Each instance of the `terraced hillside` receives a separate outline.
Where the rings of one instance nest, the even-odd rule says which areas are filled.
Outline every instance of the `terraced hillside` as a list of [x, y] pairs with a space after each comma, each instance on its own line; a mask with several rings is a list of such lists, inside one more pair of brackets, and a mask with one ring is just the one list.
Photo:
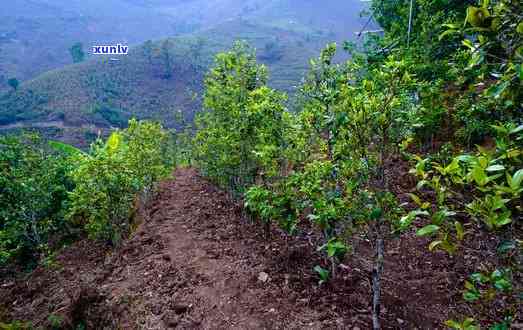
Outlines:
[[241, 19], [237, 19], [195, 34], [149, 42], [131, 49], [130, 54], [117, 59], [100, 56], [81, 63], [48, 72], [22, 84], [17, 91], [10, 91], [0, 97], [0, 130], [4, 132], [30, 127], [36, 128], [47, 135], [80, 145], [88, 144], [96, 135], [113, 127], [125, 126], [130, 117], [160, 120], [170, 127], [179, 127], [192, 119], [194, 112], [200, 108], [200, 92], [204, 73], [216, 53], [230, 48], [236, 40], [243, 40], [257, 49], [259, 60], [267, 65], [271, 73], [271, 85], [292, 95], [310, 61], [333, 35], [297, 22], [287, 26], [279, 26], [273, 21], [267, 21], [263, 24]]

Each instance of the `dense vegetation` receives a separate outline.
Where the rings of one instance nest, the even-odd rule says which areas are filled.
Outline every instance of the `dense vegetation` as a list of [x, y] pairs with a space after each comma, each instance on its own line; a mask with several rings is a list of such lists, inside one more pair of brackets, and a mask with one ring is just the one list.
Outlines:
[[127, 129], [113, 132], [107, 141], [97, 140], [88, 153], [65, 144], [53, 141], [46, 142], [37, 135], [28, 133], [21, 136], [10, 136], [0, 137], [0, 203], [2, 207], [0, 213], [0, 264], [23, 261], [23, 265], [29, 267], [37, 261], [45, 261], [60, 245], [85, 232], [94, 239], [116, 242], [129, 231], [133, 213], [143, 203], [147, 203], [156, 182], [170, 174], [173, 165], [171, 156], [170, 134], [158, 124], [131, 120]]
[[[521, 246], [521, 193], [523, 189], [523, 108], [523, 30], [521, 2], [513, 1], [416, 1], [415, 18], [409, 29], [409, 1], [376, 1], [372, 4], [374, 15], [386, 31], [383, 37], [369, 37], [363, 50], [348, 43], [343, 46], [353, 57], [346, 63], [336, 63], [337, 44], [330, 44], [314, 59], [299, 91], [296, 112], [285, 109], [285, 95], [268, 87], [266, 68], [256, 63], [253, 50], [242, 44], [216, 57], [215, 65], [205, 79], [204, 112], [198, 116], [192, 156], [205, 175], [236, 194], [244, 194], [246, 208], [267, 227], [272, 221], [290, 236], [299, 231], [301, 222], [309, 221], [324, 233], [318, 251], [325, 251], [326, 263], [315, 268], [321, 283], [336, 277], [337, 264], [351, 249], [351, 238], [358, 233], [370, 238], [376, 251], [373, 275], [373, 328], [379, 328], [380, 278], [383, 270], [384, 240], [402, 237], [402, 233], [415, 229], [417, 236], [430, 238], [429, 250], [450, 255], [463, 254], [468, 242], [494, 237], [498, 242], [496, 259], [487, 261], [464, 281], [463, 297], [475, 314], [462, 316], [447, 321], [446, 326], [456, 329], [475, 329], [485, 325], [495, 329], [507, 329], [516, 316], [521, 272], [518, 256]], [[407, 175], [389, 170], [398, 162], [409, 162], [417, 182], [415, 192], [394, 190], [395, 175]], [[401, 202], [398, 193], [408, 193], [409, 201]]]
[[[62, 242], [85, 233], [89, 238], [115, 243], [131, 230], [131, 217], [140, 203], [147, 203], [157, 182], [167, 176], [175, 163], [188, 162], [198, 167], [202, 174], [244, 201], [245, 209], [260, 223], [268, 240], [274, 224], [288, 237], [316, 227], [318, 250], [324, 257], [314, 268], [320, 286], [337, 279], [341, 262], [358, 251], [352, 244], [358, 236], [370, 241], [375, 253], [372, 275], [372, 310], [374, 330], [380, 328], [381, 283], [388, 241], [404, 239], [409, 232], [427, 243], [427, 250], [461, 261], [472, 248], [494, 241], [496, 247], [459, 283], [463, 285], [463, 301], [469, 304], [466, 316], [455, 312], [444, 326], [454, 329], [508, 329], [518, 317], [521, 295], [521, 229], [523, 180], [523, 40], [522, 3], [514, 0], [449, 1], [417, 0], [413, 9], [407, 0], [373, 0], [372, 12], [384, 30], [384, 36], [369, 35], [361, 46], [345, 42], [343, 52], [336, 43], [329, 44], [312, 60], [292, 104], [287, 94], [271, 84], [267, 66], [258, 64], [256, 51], [244, 42], [237, 42], [230, 51], [219, 53], [204, 80], [202, 111], [197, 116], [192, 130], [175, 136], [176, 145], [160, 124], [132, 119], [126, 129], [113, 131], [105, 142], [99, 137], [88, 153], [58, 142], [47, 142], [34, 135], [0, 137], [0, 264], [13, 264], [25, 258], [46, 263]], [[148, 42], [141, 48], [136, 71], [151, 65], [159, 79], [169, 80], [184, 68], [193, 73], [205, 66], [204, 38], [182, 42], [183, 53], [174, 52], [169, 40], [156, 44]], [[89, 113], [121, 127], [131, 114], [114, 106], [119, 93], [128, 98], [125, 82], [91, 72], [85, 76], [85, 84], [98, 86], [91, 97], [97, 101]], [[286, 53], [278, 38], [264, 44], [262, 59], [271, 62], [281, 60]], [[198, 61], [176, 67], [178, 60], [189, 54]], [[1, 102], [29, 93], [15, 88]], [[22, 107], [9, 107], [15, 116], [27, 116]], [[397, 183], [412, 180], [409, 189]], [[400, 164], [407, 164], [411, 171], [402, 171]], [[35, 93], [33, 103], [45, 97]], [[79, 73], [88, 66], [75, 66]], [[109, 90], [114, 99], [104, 97]]]

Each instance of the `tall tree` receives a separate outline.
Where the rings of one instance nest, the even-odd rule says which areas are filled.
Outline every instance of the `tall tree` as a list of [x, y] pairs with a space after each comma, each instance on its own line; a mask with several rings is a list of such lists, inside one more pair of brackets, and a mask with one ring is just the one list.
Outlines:
[[165, 70], [164, 78], [169, 79], [172, 77], [172, 57], [173, 57], [170, 49], [171, 47], [171, 43], [169, 39], [166, 39], [162, 44], [160, 50], [160, 56], [164, 64]]
[[16, 91], [18, 89], [19, 83], [18, 79], [14, 78], [10, 78], [8, 81], [8, 85]]
[[150, 40], [148, 40], [144, 43], [143, 48], [144, 56], [145, 56], [147, 60], [150, 65], [152, 64], [153, 44], [154, 43]]
[[197, 70], [203, 66], [202, 59], [203, 51], [206, 41], [203, 37], [198, 37], [190, 44], [189, 48], [190, 62], [193, 68]]
[[82, 43], [78, 42], [74, 44], [73, 44], [69, 50], [73, 60], [73, 63], [77, 63], [82, 62], [85, 58], [85, 54], [83, 50], [83, 46]]

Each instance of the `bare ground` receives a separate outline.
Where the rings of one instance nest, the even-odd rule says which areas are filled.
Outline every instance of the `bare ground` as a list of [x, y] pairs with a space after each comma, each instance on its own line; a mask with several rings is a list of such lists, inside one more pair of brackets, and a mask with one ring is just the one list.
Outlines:
[[[287, 238], [274, 228], [270, 241], [263, 238], [261, 226], [245, 218], [241, 206], [229, 199], [227, 194], [200, 177], [194, 169], [177, 169], [174, 179], [161, 184], [158, 194], [144, 213], [144, 220], [133, 235], [115, 250], [84, 240], [65, 249], [56, 260], [57, 267], [37, 268], [33, 273], [17, 278], [5, 278], [0, 281], [0, 321], [30, 320], [35, 327], [52, 328], [53, 314], [63, 328], [76, 328], [81, 324], [87, 329], [370, 329], [370, 273], [372, 265], [372, 249], [364, 238], [358, 240], [355, 253], [347, 259], [338, 271], [338, 279], [320, 287], [311, 268], [324, 262], [315, 249], [314, 234], [306, 231], [294, 238]], [[382, 320], [385, 329], [441, 329], [443, 320], [468, 312], [461, 300], [462, 277], [480, 261], [469, 256], [465, 264], [463, 258], [427, 253], [424, 241], [411, 237], [388, 241], [385, 269]]]

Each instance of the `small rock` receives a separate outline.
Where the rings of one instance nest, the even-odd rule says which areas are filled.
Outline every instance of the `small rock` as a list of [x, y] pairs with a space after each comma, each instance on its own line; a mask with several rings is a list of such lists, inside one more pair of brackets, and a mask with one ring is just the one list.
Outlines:
[[162, 318], [167, 327], [171, 328], [175, 328], [178, 324], [179, 323], [179, 319], [178, 316], [175, 315], [165, 314], [163, 318]]
[[174, 310], [176, 314], [182, 314], [186, 313], [190, 306], [185, 304], [182, 304], [178, 303], [180, 304], [176, 304], [173, 306], [173, 310]]
[[258, 276], [258, 280], [259, 280], [264, 283], [268, 281], [269, 277], [269, 275], [268, 274], [264, 272], [260, 272]]
[[160, 315], [163, 309], [161, 305], [155, 305], [151, 307], [151, 312], [155, 315]]

